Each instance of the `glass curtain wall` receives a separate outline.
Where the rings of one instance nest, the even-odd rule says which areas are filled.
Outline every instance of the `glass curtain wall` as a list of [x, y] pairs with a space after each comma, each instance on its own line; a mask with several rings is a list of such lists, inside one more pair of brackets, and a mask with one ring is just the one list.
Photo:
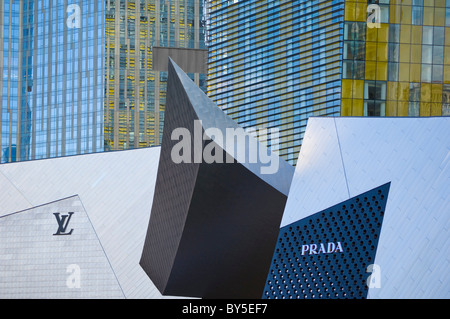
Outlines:
[[[208, 94], [223, 110], [245, 128], [270, 129], [275, 128], [279, 130], [279, 145], [277, 151], [279, 155], [295, 166], [309, 116], [335, 116], [340, 114], [341, 65], [343, 45], [344, 0], [305, 0], [283, 1], [276, 0], [266, 1], [235, 1], [215, 0], [208, 2], [208, 47], [209, 51]], [[355, 38], [353, 46], [358, 44]]]
[[[162, 137], [167, 83], [167, 72], [153, 70], [153, 54], [152, 50], [153, 46], [180, 48], [205, 49], [204, 39], [203, 0], [105, 0], [106, 17], [105, 68], [105, 150], [117, 150], [160, 145]], [[206, 91], [206, 75], [197, 73], [189, 75], [202, 89]]]
[[79, 1], [76, 7], [66, 0], [1, 0], [0, 5], [0, 53], [2, 78], [0, 80], [1, 138], [1, 163], [56, 157], [103, 151], [103, 90], [104, 68], [104, 13], [102, 1], [92, 0]]
[[[342, 101], [342, 115], [347, 116], [441, 116], [450, 115], [449, 103], [450, 89], [450, 0], [404, 0], [354, 1], [346, 0], [345, 7], [344, 41], [345, 45], [343, 60]], [[376, 4], [381, 8], [379, 28], [365, 28], [367, 4]]]

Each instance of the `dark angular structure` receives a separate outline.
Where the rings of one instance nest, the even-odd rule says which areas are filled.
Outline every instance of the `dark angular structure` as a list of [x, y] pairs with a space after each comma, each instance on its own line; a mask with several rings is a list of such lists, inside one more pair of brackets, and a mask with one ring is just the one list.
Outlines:
[[361, 299], [367, 298], [368, 290], [368, 279], [373, 268], [369, 266], [374, 264], [381, 229], [390, 186], [390, 182], [353, 198], [281, 228], [262, 299], [342, 299], [350, 298]]
[[[170, 59], [169, 68], [166, 111], [160, 159], [151, 215], [140, 264], [163, 295], [209, 298], [261, 298], [279, 230], [280, 224], [293, 174], [294, 168], [257, 142], [255, 138], [244, 131], [209, 99], [177, 65]], [[264, 174], [267, 162], [250, 160], [251, 155], [263, 153], [276, 161], [276, 171]], [[172, 134], [181, 128], [193, 137], [182, 152], [175, 152], [180, 141]], [[199, 157], [198, 151], [210, 149], [216, 160], [212, 162]], [[187, 160], [178, 163], [173, 156], [186, 155], [185, 150], [194, 150]], [[247, 152], [245, 160], [238, 151], [243, 149]], [[236, 133], [232, 138], [227, 133], [230, 128]], [[199, 132], [203, 139], [197, 140]]]

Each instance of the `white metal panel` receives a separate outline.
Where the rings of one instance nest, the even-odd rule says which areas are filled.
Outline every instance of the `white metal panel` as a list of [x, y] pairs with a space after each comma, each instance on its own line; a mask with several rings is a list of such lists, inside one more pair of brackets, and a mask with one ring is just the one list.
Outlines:
[[345, 200], [349, 199], [343, 166], [334, 122], [334, 118], [310, 118], [307, 127], [291, 186], [282, 221], [281, 227], [303, 218], [334, 205]]
[[[289, 220], [298, 220], [306, 216], [305, 211], [300, 210], [301, 201], [297, 200], [298, 206], [292, 205], [296, 197], [305, 201], [310, 199], [308, 215], [317, 212], [324, 208], [323, 198], [332, 198], [334, 203], [327, 202], [327, 207], [342, 202], [330, 188], [328, 179], [334, 175], [339, 179], [344, 178], [346, 182], [342, 189], [348, 186], [349, 196], [355, 196], [387, 182], [391, 183], [382, 229], [375, 262], [381, 269], [381, 288], [369, 288], [369, 298], [450, 298], [450, 279], [446, 274], [449, 269], [449, 264], [450, 188], [450, 117], [439, 117], [435, 118], [335, 118], [337, 136], [321, 133], [317, 128], [320, 124], [329, 125], [331, 119], [319, 118], [310, 119], [306, 134], [311, 130], [311, 141], [306, 140], [297, 167], [298, 172], [309, 171], [294, 176], [286, 210]], [[322, 150], [333, 145], [338, 138], [341, 153], [335, 156], [336, 151], [327, 153]], [[321, 194], [321, 198], [314, 196], [307, 197], [303, 194]], [[335, 161], [334, 166], [327, 161]], [[342, 169], [345, 173], [343, 178]]]
[[444, 165], [450, 151], [450, 118], [384, 118], [364, 119], [352, 118], [346, 119], [340, 118], [336, 120], [350, 192], [352, 196], [388, 181], [392, 182], [385, 215], [383, 230], [381, 234], [375, 262], [381, 266], [381, 274], [390, 273], [390, 279], [384, 278], [382, 289], [371, 288], [370, 293], [371, 298], [428, 298], [450, 296], [449, 289], [450, 280], [441, 273], [435, 273], [433, 264], [448, 264], [449, 250], [443, 244], [448, 237], [448, 231], [450, 224], [450, 171], [448, 163]]
[[[64, 199], [16, 213], [0, 217], [0, 298], [59, 298], [123, 298], [124, 296], [116, 277], [80, 200], [76, 195], [70, 198]], [[63, 225], [67, 226], [64, 233], [69, 235], [54, 235], [60, 233], [58, 221], [53, 214], [58, 213], [59, 220], [66, 221]], [[69, 216], [70, 211], [70, 218], [61, 216]]]
[[[28, 201], [33, 207], [59, 199], [75, 195], [79, 196], [102, 244], [127, 298], [162, 298], [162, 296], [139, 265], [140, 258], [149, 220], [159, 159], [160, 147], [133, 150], [93, 154], [10, 164], [0, 166], [0, 171]], [[8, 206], [8, 211], [2, 210], [1, 214], [21, 210], [29, 206], [27, 203], [17, 202], [15, 207]]]
[[16, 208], [19, 207], [22, 209], [31, 208], [32, 204], [24, 196], [24, 195], [19, 192], [11, 181], [7, 177], [3, 175], [1, 169], [0, 165], [0, 217], [5, 214], [9, 212], [13, 212], [17, 210]]

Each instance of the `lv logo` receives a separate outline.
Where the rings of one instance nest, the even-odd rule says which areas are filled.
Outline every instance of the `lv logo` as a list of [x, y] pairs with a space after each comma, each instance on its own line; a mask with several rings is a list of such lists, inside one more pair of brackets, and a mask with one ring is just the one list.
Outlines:
[[71, 218], [74, 213], [73, 212], [69, 212], [68, 215], [60, 215], [60, 213], [54, 213], [56, 219], [58, 224], [58, 229], [56, 233], [52, 235], [71, 235], [73, 231], [73, 229], [72, 229], [68, 232], [66, 232], [67, 228]]

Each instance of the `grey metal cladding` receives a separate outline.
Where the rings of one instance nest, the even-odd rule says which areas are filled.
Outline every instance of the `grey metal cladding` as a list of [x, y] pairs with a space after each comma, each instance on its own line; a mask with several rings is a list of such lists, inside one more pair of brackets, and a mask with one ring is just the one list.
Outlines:
[[[163, 295], [208, 298], [261, 298], [287, 197], [282, 188], [276, 187], [244, 165], [235, 160], [231, 163], [185, 163], [175, 164], [170, 157], [172, 148], [177, 141], [171, 141], [171, 134], [174, 128], [183, 127], [193, 132], [194, 121], [199, 119], [212, 126], [214, 122], [224, 129], [227, 123], [225, 114], [207, 99], [195, 85], [190, 85], [192, 81], [174, 63], [169, 63], [168, 93], [160, 161], [149, 225], [140, 264]], [[287, 176], [292, 179], [293, 168], [282, 166], [272, 181], [280, 180]], [[207, 143], [215, 143], [214, 147], [221, 148], [215, 141], [203, 141], [202, 147]], [[206, 131], [203, 126], [202, 134]]]
[[171, 47], [163, 47], [153, 46], [153, 70], [158, 71], [168, 71], [168, 57], [172, 58], [186, 73], [196, 73], [207, 74], [208, 50], [204, 49], [179, 48]]
[[[235, 129], [236, 133], [240, 135], [244, 135], [247, 140], [251, 140], [255, 139], [252, 135], [246, 132], [230, 117], [223, 112], [215, 103], [211, 101], [205, 93], [197, 87], [193, 81], [186, 75], [180, 67], [170, 60], [169, 69], [177, 78], [186, 92], [192, 108], [195, 112], [197, 118], [201, 120], [204, 131], [210, 128], [215, 128], [222, 131], [223, 141], [218, 141], [213, 137], [209, 136], [215, 141], [229, 154], [236, 153], [236, 148], [240, 147], [239, 143], [243, 142], [244, 138], [238, 138], [234, 144], [235, 150], [228, 149], [229, 145], [227, 142], [227, 129]], [[256, 163], [249, 161], [241, 162], [241, 164], [265, 181], [284, 194], [288, 194], [295, 169], [293, 166], [277, 156], [279, 160], [279, 168], [276, 174], [260, 174], [261, 168], [266, 165], [258, 160]], [[259, 152], [260, 148], [264, 149], [268, 155], [274, 154], [258, 141], [254, 141], [257, 149], [252, 151]]]
[[238, 163], [232, 164], [201, 164], [198, 173], [184, 228], [165, 293], [171, 295], [186, 295], [207, 298], [260, 298], [267, 274], [286, 200], [285, 196], [260, 180], [257, 176]]
[[146, 240], [146, 246], [143, 252], [140, 263], [158, 289], [162, 292], [165, 288], [180, 239], [194, 186], [199, 164], [175, 164], [171, 158], [171, 150], [176, 142], [171, 140], [171, 132], [178, 127], [183, 127], [192, 132], [194, 128], [194, 121], [197, 117], [190, 104], [187, 94], [179, 82], [173, 80], [173, 76], [169, 76], [167, 88], [168, 92], [166, 101], [165, 120], [162, 141], [162, 147], [160, 156], [150, 221], [151, 230], [147, 231]]

